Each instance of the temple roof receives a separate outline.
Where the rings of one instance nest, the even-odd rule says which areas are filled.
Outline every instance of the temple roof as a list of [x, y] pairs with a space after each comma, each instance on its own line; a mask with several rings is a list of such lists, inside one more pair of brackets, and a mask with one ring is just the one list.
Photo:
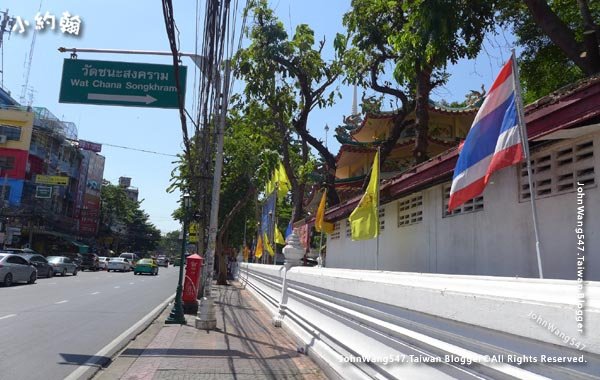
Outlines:
[[[454, 107], [449, 106], [442, 103], [429, 100], [429, 112], [434, 114], [451, 115], [475, 115], [479, 108], [479, 102], [476, 106]], [[367, 113], [365, 119], [356, 127], [349, 131], [350, 136], [353, 136], [360, 132], [369, 122], [369, 120], [375, 120], [390, 119], [390, 123], [393, 118], [399, 114], [399, 109], [394, 111], [385, 111], [374, 113]], [[375, 124], [379, 127], [385, 125], [385, 123], [379, 123]], [[412, 113], [409, 117], [413, 116]]]
[[[344, 165], [344, 161], [340, 162], [343, 156], [348, 153], [370, 154], [374, 155], [376, 148], [384, 141], [376, 141], [378, 142], [370, 143], [342, 144], [336, 156], [336, 162], [340, 165]], [[446, 146], [449, 148], [456, 145], [459, 141], [450, 141], [446, 139], [437, 138], [429, 135], [428, 138], [429, 142]], [[415, 137], [412, 136], [398, 139], [395, 148], [414, 145]]]
[[[548, 95], [525, 107], [525, 117], [529, 142], [556, 131], [571, 128], [582, 126], [590, 122], [600, 122], [600, 74], [564, 87]], [[454, 147], [420, 164], [416, 165], [388, 180], [383, 180], [380, 188], [382, 204], [388, 202], [440, 182], [450, 180], [455, 167], [459, 152], [458, 147]], [[326, 210], [326, 220], [335, 221], [347, 217], [356, 206], [363, 193], [359, 191], [355, 196], [344, 201]], [[306, 223], [314, 222], [310, 219]]]

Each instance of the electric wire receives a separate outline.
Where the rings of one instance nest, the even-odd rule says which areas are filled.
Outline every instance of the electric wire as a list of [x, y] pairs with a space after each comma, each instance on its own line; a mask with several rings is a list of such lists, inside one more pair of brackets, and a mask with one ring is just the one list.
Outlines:
[[174, 157], [179, 157], [179, 156], [175, 154], [171, 154], [154, 151], [136, 148], [106, 143], [99, 143], [97, 144], [102, 144], [104, 146], [108, 146], [127, 150], [136, 151], [152, 154], [165, 156]]

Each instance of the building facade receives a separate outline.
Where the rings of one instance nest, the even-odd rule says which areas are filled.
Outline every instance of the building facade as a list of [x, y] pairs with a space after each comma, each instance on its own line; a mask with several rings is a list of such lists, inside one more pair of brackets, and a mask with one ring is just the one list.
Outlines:
[[[523, 165], [510, 167], [494, 174], [484, 193], [449, 214], [447, 208], [451, 178], [458, 155], [456, 147], [381, 183], [380, 234], [378, 240], [352, 241], [348, 217], [358, 202], [360, 196], [326, 211], [326, 219], [335, 222], [335, 231], [327, 239], [326, 265], [330, 267], [434, 273], [529, 277], [538, 277], [538, 271], [527, 172]], [[575, 279], [583, 268], [586, 280], [600, 280], [600, 195], [597, 176], [600, 166], [600, 77], [595, 77], [561, 90], [525, 108], [532, 159], [534, 191], [538, 213], [543, 272], [546, 278]], [[585, 265], [578, 261], [582, 246], [585, 250]]]
[[100, 214], [100, 190], [104, 167], [104, 157], [96, 153], [80, 149], [77, 138], [77, 128], [73, 123], [61, 121], [44, 107], [22, 107], [4, 91], [0, 89], [0, 178], [2, 205], [2, 228], [0, 236], [4, 246], [29, 246], [43, 253], [52, 253], [83, 246], [78, 240], [95, 236]]

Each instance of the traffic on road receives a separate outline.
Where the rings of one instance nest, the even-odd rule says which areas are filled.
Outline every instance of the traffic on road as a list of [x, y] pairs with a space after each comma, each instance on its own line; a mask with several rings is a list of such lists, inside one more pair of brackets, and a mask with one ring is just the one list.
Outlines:
[[[84, 268], [69, 257], [57, 256], [45, 257], [34, 252], [17, 253], [0, 250], [0, 335], [4, 344], [0, 345], [0, 379], [17, 379], [24, 380], [44, 378], [53, 379], [65, 379], [75, 371], [104, 364], [110, 360], [110, 355], [101, 353], [144, 317], [171, 298], [176, 288], [178, 270], [173, 268], [158, 268], [153, 258], [145, 258], [141, 264], [148, 265], [150, 275], [138, 276], [141, 267], [129, 265], [122, 271], [104, 271]], [[124, 258], [110, 257], [108, 262], [124, 262]], [[31, 369], [35, 362], [35, 370]]]
[[56, 275], [63, 276], [71, 275], [76, 276], [79, 271], [109, 271], [129, 272], [133, 271], [135, 275], [145, 273], [157, 276], [159, 266], [168, 267], [168, 259], [164, 256], [140, 259], [136, 253], [123, 253], [118, 257], [100, 257], [93, 253], [71, 256], [50, 256], [46, 257], [30, 249], [10, 249], [0, 249], [0, 286], [9, 287], [16, 283], [25, 282], [33, 285], [39, 277], [50, 278]]

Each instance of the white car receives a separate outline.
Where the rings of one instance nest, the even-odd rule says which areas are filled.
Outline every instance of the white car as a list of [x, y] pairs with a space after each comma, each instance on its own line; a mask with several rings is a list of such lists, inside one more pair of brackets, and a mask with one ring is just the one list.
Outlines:
[[108, 272], [113, 271], [130, 271], [132, 270], [132, 266], [129, 260], [125, 258], [111, 258], [108, 264], [107, 270]]
[[100, 270], [108, 270], [108, 263], [110, 260], [110, 258], [108, 257], [99, 257], [99, 266]]
[[32, 284], [36, 282], [37, 276], [37, 270], [29, 261], [17, 254], [2, 252], [0, 255], [0, 281], [7, 287], [8, 287], [17, 282], [25, 282]]

